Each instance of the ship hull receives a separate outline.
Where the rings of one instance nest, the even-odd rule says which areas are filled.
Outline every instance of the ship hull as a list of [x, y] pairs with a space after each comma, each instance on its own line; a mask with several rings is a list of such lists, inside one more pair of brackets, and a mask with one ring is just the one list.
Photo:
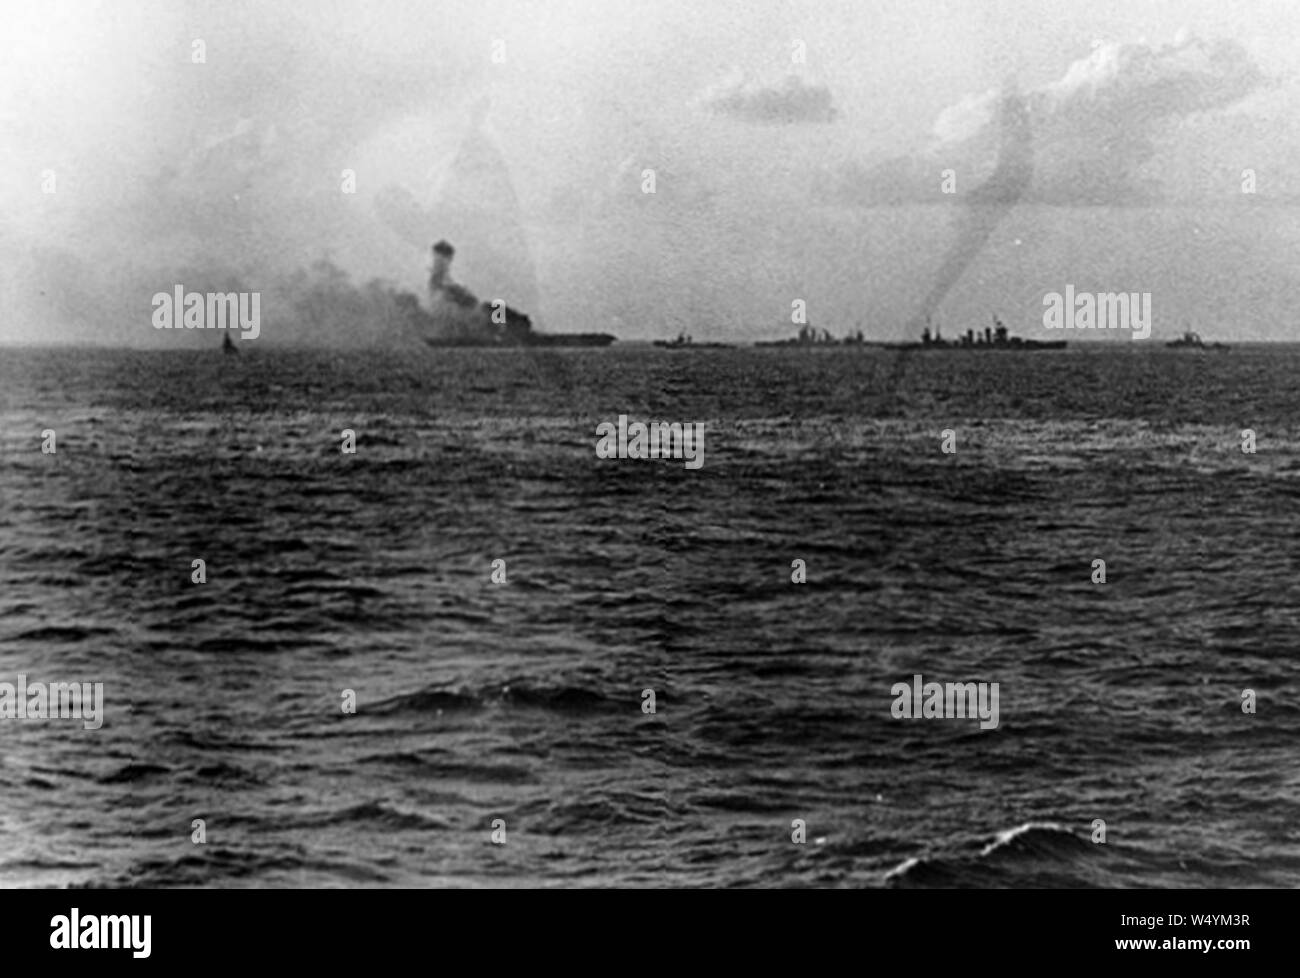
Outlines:
[[602, 333], [535, 333], [527, 325], [527, 317], [519, 317], [514, 328], [501, 328], [492, 322], [488, 314], [456, 308], [449, 303], [440, 303], [433, 314], [417, 308], [408, 311], [411, 324], [424, 343], [434, 348], [603, 347], [617, 341], [615, 336]]
[[888, 346], [889, 344], [867, 341], [819, 340], [810, 342], [791, 339], [791, 340], [757, 341], [752, 345], [756, 347], [769, 347], [819, 349], [840, 349], [848, 347], [879, 347]]
[[838, 342], [827, 343], [823, 342], [809, 343], [792, 340], [788, 341], [762, 341], [755, 343], [756, 347], [778, 347], [786, 349], [841, 349], [858, 347], [872, 349], [972, 352], [999, 351], [1030, 351], [1059, 350], [1067, 348], [1069, 341], [1025, 341], [1000, 344], [970, 344], [928, 343], [916, 342], [894, 343], [870, 341], [846, 343]]
[[465, 337], [425, 337], [424, 341], [428, 346], [436, 348], [526, 348], [549, 347], [605, 347], [615, 342], [616, 338], [608, 334], [577, 333], [579, 334], [530, 334], [521, 338], [507, 337], [488, 339]]
[[885, 348], [894, 349], [969, 352], [1020, 351], [1060, 350], [1067, 348], [1069, 341], [1027, 341], [998, 344], [979, 343], [975, 344], [919, 343], [880, 344]]
[[433, 246], [434, 260], [429, 282], [429, 307], [425, 310], [413, 296], [403, 298], [403, 308], [411, 327], [423, 342], [434, 348], [512, 348], [603, 347], [615, 342], [616, 337], [602, 333], [539, 333], [533, 331], [530, 317], [498, 299], [480, 302], [473, 293], [450, 278], [450, 268], [455, 249], [444, 239]]
[[732, 348], [734, 344], [723, 343], [703, 342], [679, 343], [675, 341], [653, 341], [653, 346], [664, 349], [690, 350], [699, 349], [719, 349]]

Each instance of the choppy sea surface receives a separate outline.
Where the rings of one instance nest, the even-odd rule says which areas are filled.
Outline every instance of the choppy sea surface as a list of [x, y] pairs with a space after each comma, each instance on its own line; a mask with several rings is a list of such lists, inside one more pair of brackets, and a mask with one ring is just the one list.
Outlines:
[[[0, 719], [0, 886], [1300, 886], [1300, 541], [1300, 347], [1255, 347], [1214, 354], [1130, 346], [1048, 353], [782, 349], [314, 352], [244, 346], [244, 355], [72, 349], [0, 351], [0, 680], [103, 682], [105, 723]], [[597, 459], [596, 425], [619, 418], [705, 423], [704, 468], [672, 460]], [[894, 719], [892, 686], [920, 673], [926, 682], [999, 682], [1000, 722]], [[195, 558], [206, 561], [207, 584], [190, 582]], [[791, 582], [793, 560], [806, 561], [807, 584]], [[339, 451], [345, 428], [356, 432], [356, 454]], [[43, 430], [55, 429], [57, 453], [41, 452]], [[941, 452], [943, 429], [955, 432], [957, 453]], [[1094, 559], [1106, 561], [1106, 584], [1092, 583]], [[792, 842], [793, 819], [805, 820], [807, 842]], [[1256, 432], [1257, 452], [1242, 452], [1244, 428]], [[343, 690], [356, 692], [357, 713], [343, 713]], [[506, 844], [493, 844], [493, 819], [504, 820]]]

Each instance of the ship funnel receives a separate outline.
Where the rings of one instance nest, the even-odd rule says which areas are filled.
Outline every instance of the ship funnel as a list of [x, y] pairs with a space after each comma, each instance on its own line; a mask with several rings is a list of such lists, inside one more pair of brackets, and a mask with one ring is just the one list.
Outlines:
[[434, 259], [429, 283], [432, 290], [441, 290], [449, 281], [450, 265], [455, 252], [453, 247], [446, 240], [439, 240], [432, 248]]

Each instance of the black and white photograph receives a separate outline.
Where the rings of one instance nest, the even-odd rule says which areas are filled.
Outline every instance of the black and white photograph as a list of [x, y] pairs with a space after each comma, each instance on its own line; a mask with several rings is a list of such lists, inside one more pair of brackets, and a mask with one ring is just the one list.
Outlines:
[[[1288, 0], [102, 0], [7, 1], [0, 15], [0, 888], [63, 901], [23, 942], [130, 962], [164, 939], [160, 918], [113, 910], [112, 894], [151, 890], [158, 914], [199, 898], [156, 891], [861, 890], [871, 913], [943, 898], [905, 890], [1151, 891], [1079, 927], [1112, 960], [1250, 962], [1252, 924], [1231, 893], [1300, 887], [1300, 335], [1299, 4]], [[1162, 894], [1214, 891], [1189, 918]], [[1051, 892], [1017, 905], [1049, 916]]]

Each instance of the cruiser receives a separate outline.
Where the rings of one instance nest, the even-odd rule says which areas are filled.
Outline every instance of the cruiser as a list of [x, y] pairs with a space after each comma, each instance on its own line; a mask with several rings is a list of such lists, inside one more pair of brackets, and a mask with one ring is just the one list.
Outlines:
[[1068, 341], [1048, 341], [1027, 339], [1009, 335], [1008, 330], [995, 314], [993, 318], [994, 328], [986, 327], [981, 334], [970, 328], [955, 341], [942, 339], [937, 326], [932, 333], [928, 323], [923, 330], [920, 343], [881, 344], [896, 349], [948, 349], [966, 351], [1007, 350], [1057, 350], [1066, 348]]
[[855, 333], [846, 335], [842, 340], [835, 339], [828, 330], [816, 328], [810, 325], [804, 325], [800, 330], [796, 338], [772, 341], [759, 341], [754, 344], [761, 347], [789, 346], [810, 347], [865, 345], [875, 345], [866, 343], [860, 330]]

